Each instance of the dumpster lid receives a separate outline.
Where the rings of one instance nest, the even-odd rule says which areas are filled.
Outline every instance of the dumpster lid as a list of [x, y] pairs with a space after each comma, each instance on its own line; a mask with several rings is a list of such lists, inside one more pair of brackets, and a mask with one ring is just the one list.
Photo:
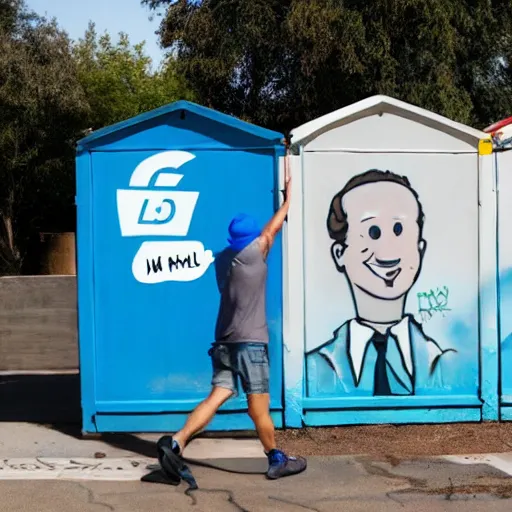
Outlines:
[[484, 132], [492, 134], [494, 134], [500, 130], [504, 128], [512, 128], [512, 127], [509, 126], [512, 124], [512, 117], [508, 117], [504, 119], [494, 123], [484, 129]]
[[362, 118], [381, 113], [388, 113], [400, 116], [449, 134], [459, 139], [463, 140], [476, 147], [481, 139], [490, 138], [485, 133], [424, 109], [384, 95], [375, 95], [320, 117], [292, 130], [291, 135], [291, 147], [305, 146], [317, 137], [335, 127], [351, 123]]
[[120, 131], [168, 114], [176, 111], [183, 110], [192, 113], [210, 120], [230, 127], [267, 141], [273, 145], [281, 145], [284, 138], [283, 134], [241, 120], [233, 116], [184, 100], [178, 101], [138, 115], [129, 119], [97, 130], [88, 135], [77, 142], [77, 148], [83, 149], [94, 144], [97, 145], [100, 140]]
[[483, 130], [487, 133], [491, 134], [493, 142], [496, 148], [509, 150], [512, 149], [512, 117], [509, 117], [492, 124]]

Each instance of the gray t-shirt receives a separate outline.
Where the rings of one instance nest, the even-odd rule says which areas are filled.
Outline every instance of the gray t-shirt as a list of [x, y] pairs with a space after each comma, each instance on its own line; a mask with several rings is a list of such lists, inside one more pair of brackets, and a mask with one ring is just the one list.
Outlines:
[[268, 343], [269, 338], [266, 317], [266, 292], [267, 264], [259, 245], [259, 239], [256, 239], [233, 258], [229, 272], [222, 294], [216, 328], [215, 338], [217, 343], [258, 342]]

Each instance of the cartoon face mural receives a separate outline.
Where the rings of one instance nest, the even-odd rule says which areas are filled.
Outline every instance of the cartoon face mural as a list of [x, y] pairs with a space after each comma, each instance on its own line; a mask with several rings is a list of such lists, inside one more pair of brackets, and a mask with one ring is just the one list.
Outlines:
[[418, 276], [426, 242], [421, 238], [423, 222], [423, 212], [415, 192], [411, 188], [407, 179], [390, 173], [382, 174], [378, 171], [370, 171], [350, 180], [341, 192], [333, 198], [328, 219], [329, 234], [335, 241], [332, 247], [332, 255], [339, 270], [346, 273], [353, 291], [360, 296], [364, 294], [386, 300], [400, 299], [409, 291]]
[[373, 169], [354, 177], [333, 197], [327, 217], [327, 227], [330, 238], [334, 241], [330, 250], [336, 269], [348, 279], [357, 317], [340, 326], [335, 332], [332, 340], [305, 355], [309, 381], [315, 382], [315, 392], [309, 394], [408, 395], [432, 391], [437, 387], [442, 387], [441, 360], [454, 350], [443, 350], [437, 342], [427, 336], [413, 316], [405, 313], [406, 297], [419, 276], [427, 245], [423, 238], [424, 212], [418, 196], [407, 178], [390, 172]]

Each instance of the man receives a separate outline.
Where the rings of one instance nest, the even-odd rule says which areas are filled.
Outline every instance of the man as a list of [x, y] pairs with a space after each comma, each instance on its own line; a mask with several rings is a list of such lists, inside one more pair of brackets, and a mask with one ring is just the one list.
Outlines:
[[335, 332], [332, 340], [306, 354], [308, 396], [330, 395], [373, 396], [436, 394], [444, 387], [441, 364], [454, 364], [449, 360], [456, 351], [452, 349], [444, 350], [432, 339], [427, 336], [412, 315], [404, 314], [407, 295], [419, 276], [427, 244], [423, 237], [424, 215], [418, 196], [406, 177], [400, 176], [389, 171], [371, 170], [352, 178], [332, 200], [327, 220], [328, 233], [333, 241], [331, 255], [338, 271], [346, 275], [351, 292], [357, 317], [344, 323]]
[[190, 414], [184, 427], [174, 435], [170, 443], [172, 451], [177, 457], [181, 455], [189, 439], [207, 426], [221, 405], [237, 392], [239, 378], [248, 397], [248, 413], [253, 421], [269, 462], [267, 478], [274, 479], [299, 473], [306, 469], [306, 460], [300, 457], [289, 457], [276, 447], [274, 427], [269, 410], [269, 364], [267, 347], [269, 339], [265, 311], [265, 304], [267, 269], [267, 257], [277, 234], [281, 229], [288, 212], [290, 201], [290, 178], [286, 177], [285, 202], [261, 232], [253, 217], [244, 214], [236, 216], [229, 225], [230, 247], [233, 257], [230, 270], [222, 292], [216, 329], [215, 342], [209, 352], [212, 359], [213, 373], [211, 394]]

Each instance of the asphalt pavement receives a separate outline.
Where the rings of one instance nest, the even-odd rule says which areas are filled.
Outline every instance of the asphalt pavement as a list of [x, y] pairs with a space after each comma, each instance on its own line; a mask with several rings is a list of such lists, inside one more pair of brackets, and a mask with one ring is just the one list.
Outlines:
[[512, 454], [489, 454], [407, 458], [379, 457], [364, 455], [308, 457], [308, 470], [303, 474], [276, 481], [267, 481], [263, 475], [266, 462], [256, 439], [196, 439], [186, 452], [188, 457], [217, 468], [190, 465], [200, 489], [188, 493], [186, 483], [176, 487], [160, 484], [142, 483], [139, 478], [147, 472], [146, 465], [155, 463], [154, 442], [158, 436], [113, 436], [105, 439], [84, 441], [65, 428], [58, 429], [23, 423], [0, 423], [0, 511], [5, 512], [26, 511], [49, 512], [92, 512], [109, 510], [118, 512], [209, 511], [215, 512], [230, 511], [265, 512], [279, 509], [290, 512], [318, 511], [369, 512], [407, 511], [414, 512], [462, 511], [467, 512], [510, 511], [512, 504]]

